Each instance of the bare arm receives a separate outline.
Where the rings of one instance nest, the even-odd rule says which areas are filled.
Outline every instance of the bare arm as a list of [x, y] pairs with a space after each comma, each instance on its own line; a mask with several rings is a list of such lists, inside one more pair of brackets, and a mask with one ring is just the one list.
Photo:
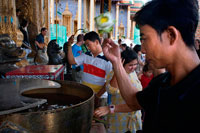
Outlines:
[[[97, 117], [105, 116], [106, 115], [110, 113], [111, 113], [110, 110], [109, 106], [105, 106], [97, 108], [94, 112], [94, 116]], [[121, 112], [122, 113], [126, 113], [134, 111], [130, 108], [129, 107], [127, 104], [118, 104], [120, 105], [115, 105], [115, 108], [114, 113], [120, 113]]]
[[72, 45], [74, 40], [74, 36], [73, 35], [69, 38], [68, 43], [68, 50], [67, 55], [69, 64], [74, 65], [76, 64], [72, 51], [72, 49], [71, 45]]
[[44, 43], [40, 43], [36, 41], [35, 40], [35, 44], [41, 49], [42, 49], [46, 46], [45, 45]]
[[117, 80], [118, 86], [120, 90], [120, 92], [123, 98], [126, 102], [129, 107], [133, 110], [137, 110], [141, 109], [141, 107], [138, 102], [136, 96], [137, 91], [138, 93], [138, 89], [133, 86], [120, 60], [121, 60], [120, 49], [119, 51], [119, 46], [115, 44], [112, 40], [106, 38], [103, 44], [103, 50], [104, 54], [107, 58], [108, 59], [112, 62], [114, 68], [114, 72]]
[[104, 83], [104, 85], [99, 91], [96, 95], [99, 99], [106, 91], [105, 86], [105, 85]]

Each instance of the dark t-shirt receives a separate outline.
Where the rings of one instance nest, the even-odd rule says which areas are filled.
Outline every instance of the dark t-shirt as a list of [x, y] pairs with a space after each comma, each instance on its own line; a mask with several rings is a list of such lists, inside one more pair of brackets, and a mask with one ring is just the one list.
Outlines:
[[[27, 31], [25, 31], [21, 26], [20, 29], [21, 33], [22, 32], [24, 37], [23, 41], [26, 45], [30, 47], [29, 37]], [[23, 48], [28, 48], [26, 47], [22, 45]]]
[[144, 133], [148, 133], [152, 132], [153, 133], [157, 132], [162, 133], [181, 133], [200, 132], [200, 108], [198, 107], [200, 104], [200, 65], [196, 68], [182, 80], [174, 86], [170, 86], [170, 78], [171, 78], [169, 73], [165, 73], [158, 76], [151, 81], [148, 87], [141, 92], [137, 92], [137, 98], [139, 103], [145, 111], [145, 116], [143, 129]]
[[[44, 37], [40, 32], [40, 34], [36, 36], [36, 41], [39, 43], [44, 43]], [[41, 49], [37, 46], [36, 44], [37, 49]]]

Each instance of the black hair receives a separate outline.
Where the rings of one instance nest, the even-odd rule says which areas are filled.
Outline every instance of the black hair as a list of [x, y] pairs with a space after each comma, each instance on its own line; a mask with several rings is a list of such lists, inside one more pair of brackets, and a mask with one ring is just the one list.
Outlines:
[[146, 72], [150, 70], [149, 67], [149, 63], [146, 63], [143, 68], [143, 72]]
[[46, 26], [45, 28], [44, 26], [42, 29], [41, 27], [41, 32], [47, 30]]
[[27, 20], [23, 19], [21, 25], [23, 28], [27, 26], [28, 22]]
[[138, 59], [137, 54], [135, 51], [130, 48], [127, 47], [126, 50], [124, 50], [121, 54], [122, 61], [123, 59], [124, 61], [123, 65], [127, 65], [126, 64], [131, 62], [133, 60]]
[[16, 9], [16, 13], [21, 12], [21, 10], [20, 9]]
[[120, 42], [121, 44], [122, 40], [120, 39], [118, 39], [118, 44]]
[[141, 45], [137, 44], [138, 45], [135, 45], [133, 49], [134, 49], [134, 51], [138, 54], [139, 51], [141, 51]]
[[143, 6], [141, 10], [137, 12], [134, 18], [136, 22], [137, 27], [140, 26], [148, 25], [155, 29], [157, 32], [159, 36], [170, 26], [174, 26], [180, 33], [184, 41], [188, 47], [194, 47], [195, 33], [198, 23], [199, 16], [198, 15], [198, 1], [196, 0], [153, 0], [149, 2], [144, 6]]
[[128, 46], [124, 43], [120, 45], [124, 46], [122, 47], [126, 47]]
[[83, 40], [84, 39], [84, 35], [83, 34], [79, 34], [77, 37], [77, 42], [79, 42]]
[[199, 44], [200, 42], [200, 40], [199, 39], [195, 39], [195, 42], [196, 40]]
[[99, 36], [95, 31], [91, 31], [91, 32], [86, 33], [84, 37], [84, 41], [89, 40], [93, 42], [95, 42], [97, 39], [101, 45], [101, 41]]

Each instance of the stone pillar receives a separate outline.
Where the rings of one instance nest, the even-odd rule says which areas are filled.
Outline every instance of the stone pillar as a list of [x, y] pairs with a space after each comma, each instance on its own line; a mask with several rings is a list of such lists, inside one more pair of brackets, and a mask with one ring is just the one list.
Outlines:
[[45, 26], [44, 21], [43, 17], [44, 18], [42, 3], [41, 0], [30, 0], [32, 1], [28, 3], [31, 4], [31, 8], [29, 9], [31, 13], [31, 16], [27, 16], [30, 18], [30, 23], [28, 27], [29, 35], [30, 42], [33, 48], [35, 47], [35, 39], [37, 35], [38, 34], [40, 33], [40, 29], [44, 26]]
[[89, 29], [87, 26], [87, 14], [86, 16], [87, 9], [86, 5], [87, 6], [86, 0], [83, 1], [84, 11], [85, 16], [84, 14], [83, 18], [84, 16], [83, 20], [84, 18], [84, 27]]
[[117, 2], [116, 7], [116, 17], [115, 30], [115, 39], [117, 40], [118, 39], [118, 35], [119, 21], [119, 2]]
[[[77, 8], [78, 13], [78, 17], [77, 21], [78, 19], [78, 24], [77, 29], [81, 29], [81, 24], [82, 20], [81, 15], [82, 17], [82, 0], [78, 0], [78, 10]], [[77, 35], [82, 32], [80, 31], [78, 31]]]
[[131, 21], [131, 35], [130, 39], [133, 40], [134, 40], [134, 31], [135, 25], [135, 21]]
[[54, 24], [54, 0], [50, 0], [50, 24]]
[[130, 33], [131, 27], [130, 29], [131, 25], [130, 14], [130, 5], [129, 4], [128, 9], [127, 13], [128, 11], [127, 16], [127, 39], [130, 39]]
[[89, 16], [90, 20], [90, 22], [89, 20], [90, 24], [89, 31], [93, 31], [94, 29], [93, 30], [94, 25], [93, 27], [94, 23], [94, 0], [90, 0], [90, 18]]
[[45, 16], [44, 23], [45, 24], [44, 27], [46, 27], [48, 30], [48, 34], [46, 38], [45, 37], [45, 41], [47, 44], [50, 40], [50, 0], [45, 0], [44, 3], [44, 18]]
[[96, 15], [96, 0], [94, 2], [94, 6], [93, 19], [94, 23], [93, 24], [93, 31], [95, 31], [95, 23], [94, 19]]
[[19, 48], [22, 45], [23, 35], [19, 29], [17, 29], [16, 22], [16, 9], [15, 0], [0, 0], [0, 34], [9, 34], [12, 39], [12, 41], [13, 39]]

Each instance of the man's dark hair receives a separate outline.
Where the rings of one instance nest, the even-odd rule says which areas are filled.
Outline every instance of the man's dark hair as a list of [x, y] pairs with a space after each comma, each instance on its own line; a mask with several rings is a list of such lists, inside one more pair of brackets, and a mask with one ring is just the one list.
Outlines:
[[47, 30], [46, 26], [45, 28], [44, 26], [42, 29], [41, 27], [41, 32]]
[[92, 31], [90, 32], [86, 34], [85, 33], [84, 40], [84, 41], [89, 40], [93, 42], [95, 42], [97, 39], [101, 45], [101, 41], [99, 36], [96, 32]]
[[141, 51], [141, 45], [137, 44], [138, 45], [135, 45], [133, 49], [134, 49], [134, 51], [138, 54], [139, 51]]
[[84, 35], [83, 34], [79, 34], [77, 37], [77, 42], [79, 42], [83, 40], [84, 40]]
[[21, 12], [21, 10], [20, 9], [16, 9], [16, 13]]
[[149, 66], [149, 62], [146, 62], [146, 63], [143, 68], [143, 72], [148, 72], [146, 71], [152, 70]]
[[132, 61], [138, 58], [137, 55], [137, 53], [133, 50], [132, 49], [127, 47], [126, 50], [124, 50], [121, 54], [122, 61], [123, 59], [124, 61], [123, 65], [127, 65], [126, 64], [131, 62]]
[[124, 43], [122, 44], [121, 45], [121, 46], [126, 48], [128, 46]]
[[21, 25], [23, 28], [27, 26], [28, 22], [27, 20], [23, 19]]
[[118, 43], [121, 43], [123, 41], [120, 39], [118, 39]]
[[198, 1], [196, 0], [153, 0], [149, 2], [144, 6], [143, 6], [141, 10], [137, 12], [134, 18], [135, 22], [136, 20], [137, 27], [140, 26], [148, 25], [155, 29], [160, 36], [169, 26], [173, 26], [180, 32], [184, 42], [185, 42], [188, 47], [194, 47], [195, 33], [198, 23], [199, 16], [198, 15]]

